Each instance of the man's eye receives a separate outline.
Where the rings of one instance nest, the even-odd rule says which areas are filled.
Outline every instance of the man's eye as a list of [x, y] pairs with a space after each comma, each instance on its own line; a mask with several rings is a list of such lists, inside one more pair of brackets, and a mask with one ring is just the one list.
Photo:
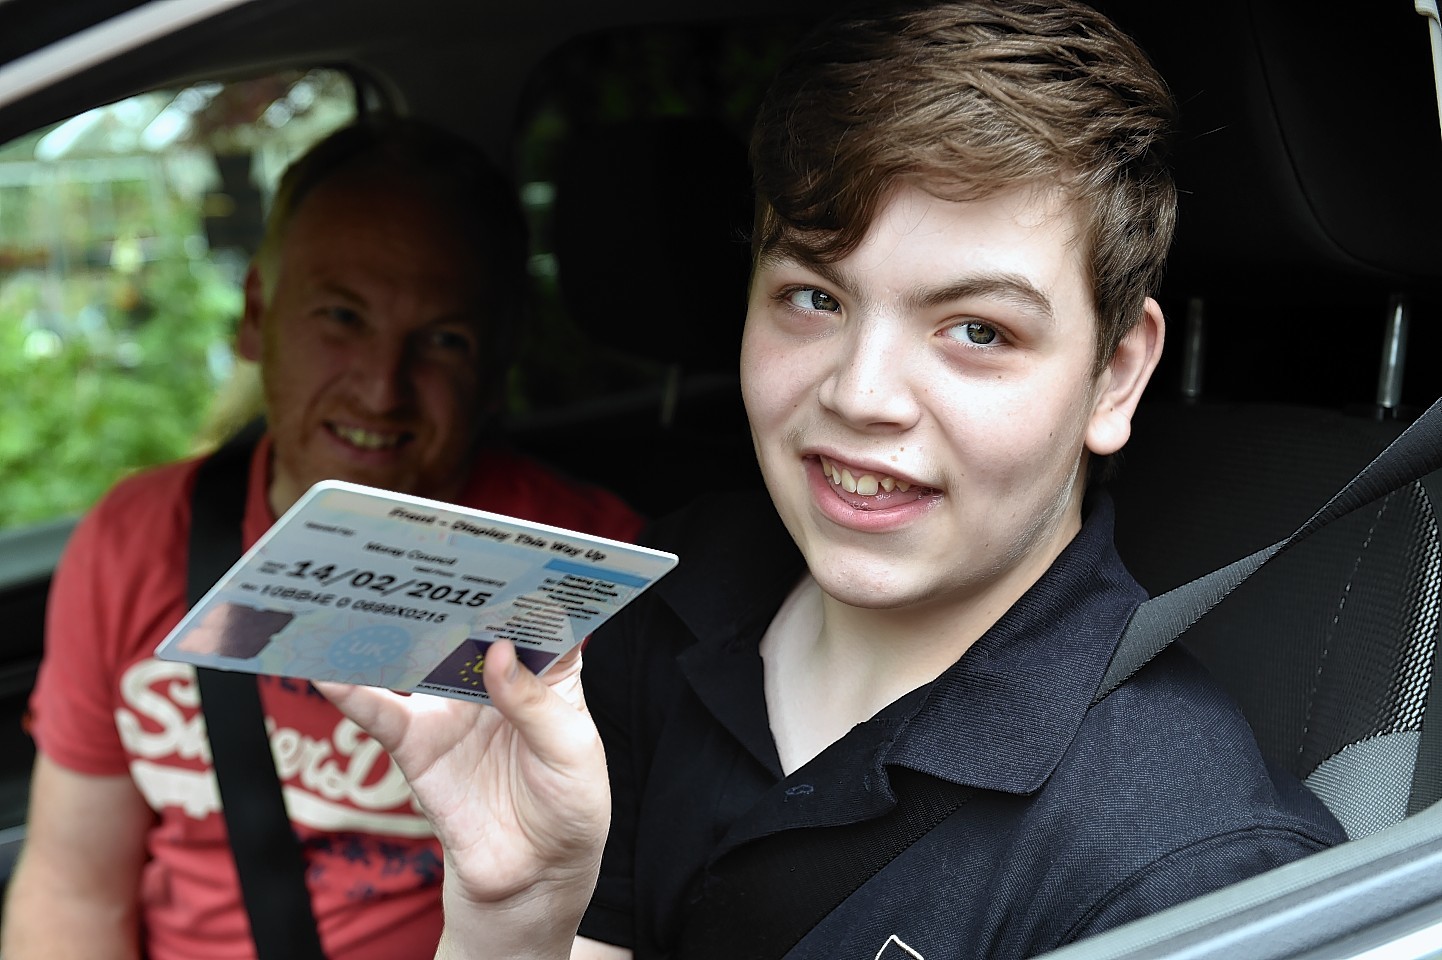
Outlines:
[[474, 338], [464, 333], [448, 330], [437, 330], [430, 333], [429, 342], [433, 348], [444, 351], [470, 354], [475, 346]]
[[947, 335], [954, 339], [977, 346], [989, 346], [1001, 340], [1000, 334], [996, 328], [988, 324], [978, 321], [970, 321], [951, 326], [945, 331]]
[[361, 322], [360, 314], [351, 308], [339, 306], [334, 306], [325, 308], [325, 314], [328, 319], [342, 326], [349, 327], [358, 326]]
[[787, 293], [787, 300], [793, 305], [808, 310], [815, 310], [831, 312], [837, 312], [841, 309], [838, 301], [832, 296], [821, 290], [814, 288], [800, 288]]

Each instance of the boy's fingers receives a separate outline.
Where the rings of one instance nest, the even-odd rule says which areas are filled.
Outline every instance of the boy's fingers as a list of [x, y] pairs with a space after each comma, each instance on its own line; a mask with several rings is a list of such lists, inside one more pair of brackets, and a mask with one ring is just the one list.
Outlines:
[[373, 687], [317, 680], [312, 685], [345, 715], [373, 737], [388, 751], [395, 748], [404, 732], [407, 721], [405, 698], [391, 691]]
[[594, 726], [587, 715], [570, 704], [517, 659], [514, 647], [509, 642], [499, 641], [487, 650], [483, 671], [484, 682], [493, 704], [513, 725], [536, 755], [549, 762], [572, 763], [589, 759], [590, 746], [597, 738]]

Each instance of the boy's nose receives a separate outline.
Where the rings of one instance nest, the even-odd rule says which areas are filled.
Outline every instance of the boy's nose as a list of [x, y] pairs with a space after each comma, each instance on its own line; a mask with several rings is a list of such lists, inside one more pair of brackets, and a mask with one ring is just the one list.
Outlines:
[[822, 405], [858, 429], [904, 429], [915, 422], [919, 408], [910, 380], [911, 349], [890, 321], [863, 322], [833, 340], [835, 353], [831, 370], [820, 386], [819, 398]]

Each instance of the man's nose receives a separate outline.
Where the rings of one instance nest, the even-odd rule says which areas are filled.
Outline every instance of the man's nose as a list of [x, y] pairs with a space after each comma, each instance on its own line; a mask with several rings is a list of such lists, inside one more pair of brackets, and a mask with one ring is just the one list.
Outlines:
[[884, 318], [859, 322], [831, 341], [830, 347], [834, 351], [829, 372], [820, 385], [819, 398], [822, 405], [858, 429], [903, 429], [914, 424], [920, 407], [911, 382], [914, 346], [906, 340], [898, 322]]
[[357, 398], [368, 411], [374, 413], [389, 413], [405, 405], [410, 395], [409, 367], [411, 358], [409, 344], [403, 339], [378, 336], [370, 338], [356, 357], [351, 376]]

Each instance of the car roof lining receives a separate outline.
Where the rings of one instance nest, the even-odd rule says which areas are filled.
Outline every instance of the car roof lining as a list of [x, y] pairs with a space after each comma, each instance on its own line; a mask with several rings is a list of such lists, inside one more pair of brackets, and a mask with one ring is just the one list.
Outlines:
[[[68, 78], [0, 109], [0, 143], [108, 102], [150, 89], [297, 67], [342, 65], [374, 78], [403, 112], [471, 125], [462, 131], [500, 152], [512, 136], [512, 120], [527, 79], [546, 54], [576, 35], [620, 25], [756, 17], [775, 12], [775, 4], [757, 0], [699, 0], [682, 8], [653, 0], [632, 4], [622, 22], [584, 0], [542, 0], [527, 4], [496, 4], [482, 15], [474, 5], [441, 0], [412, 0], [401, 8], [385, 0], [244, 0], [239, 5]], [[789, 7], [802, 11], [827, 9], [819, 0], [790, 0]], [[7, 23], [7, 3], [0, 3], [0, 34]], [[464, 65], [464, 70], [436, 70], [436, 63]]]

